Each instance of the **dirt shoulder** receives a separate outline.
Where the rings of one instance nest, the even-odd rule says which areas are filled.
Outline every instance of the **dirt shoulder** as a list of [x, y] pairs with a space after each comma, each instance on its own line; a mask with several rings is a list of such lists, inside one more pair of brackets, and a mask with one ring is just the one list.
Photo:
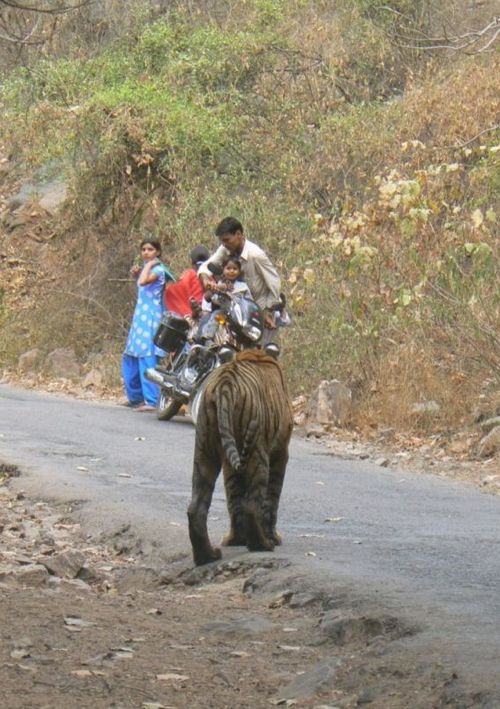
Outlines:
[[459, 706], [490, 706], [491, 696], [476, 697], [461, 686], [452, 668], [420, 656], [418, 663], [402, 650], [405, 641], [422, 630], [407, 620], [370, 608], [341, 588], [321, 589], [276, 554], [225, 554], [225, 561], [196, 569], [187, 557], [166, 568], [149, 567], [142, 558], [125, 557], [115, 549], [83, 537], [79, 526], [72, 521], [68, 510], [27, 498], [9, 487], [9, 476], [18, 472], [3, 464], [0, 479], [0, 679], [3, 708], [12, 709], [29, 707], [78, 708], [138, 707], [152, 709], [195, 706], [218, 708], [283, 706], [348, 708], [368, 704], [376, 708]]
[[[19, 472], [0, 462], [0, 681], [5, 709], [32, 707], [127, 708], [160, 709], [192, 706], [220, 708], [286, 706], [347, 709], [367, 704], [377, 709], [500, 706], [500, 698], [465, 685], [454, 667], [420, 651], [409, 651], [412, 642], [426, 630], [413, 620], [394, 616], [372, 599], [368, 601], [339, 586], [324, 589], [276, 554], [225, 553], [222, 562], [195, 570], [188, 555], [167, 567], [152, 566], [147, 558], [130, 556], [111, 541], [104, 543], [84, 535], [68, 507], [30, 499], [9, 486], [9, 475]], [[486, 492], [498, 492], [498, 466], [496, 460], [471, 461], [462, 454], [448, 455], [439, 440], [406, 439], [406, 444], [396, 433], [371, 441], [354, 432], [337, 429], [315, 437], [334, 456], [366, 460], [401, 471], [428, 472], [473, 483]], [[83, 391], [66, 382], [23, 381], [24, 386], [88, 399], [118, 401], [116, 392]]]

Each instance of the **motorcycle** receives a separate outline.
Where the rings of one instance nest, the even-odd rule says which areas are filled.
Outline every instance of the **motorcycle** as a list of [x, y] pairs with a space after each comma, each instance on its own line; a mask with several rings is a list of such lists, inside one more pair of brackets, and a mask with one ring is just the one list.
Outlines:
[[254, 300], [244, 295], [227, 292], [215, 292], [211, 302], [219, 308], [211, 313], [206, 323], [202, 323], [194, 337], [189, 337], [189, 324], [187, 320], [172, 313], [165, 313], [154, 339], [156, 345], [169, 353], [166, 365], [148, 369], [145, 374], [147, 379], [159, 385], [160, 391], [156, 413], [159, 420], [170, 420], [185, 405], [195, 424], [204, 387], [210, 373], [223, 364], [230, 361], [238, 351], [251, 347], [259, 347], [263, 331], [263, 312]]

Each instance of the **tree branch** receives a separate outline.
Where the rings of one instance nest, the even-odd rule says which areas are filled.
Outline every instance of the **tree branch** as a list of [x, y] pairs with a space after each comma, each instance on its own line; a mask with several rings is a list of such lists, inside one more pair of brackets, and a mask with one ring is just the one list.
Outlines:
[[500, 124], [496, 124], [484, 129], [465, 142], [458, 145], [451, 145], [433, 148], [436, 150], [457, 150], [465, 148], [476, 140], [481, 136], [486, 133], [498, 130], [500, 129]]
[[[38, 28], [40, 23], [40, 18], [37, 18], [31, 30], [23, 37], [18, 36], [12, 33], [8, 33], [10, 35], [0, 34], [0, 40], [7, 41], [16, 44], [23, 44], [33, 46], [43, 44], [44, 40], [37, 40], [29, 41]], [[9, 31], [7, 27], [7, 31]]]
[[[406, 34], [396, 35], [402, 39], [405, 44], [399, 45], [406, 48], [424, 50], [449, 50], [461, 52], [468, 54], [478, 54], [487, 51], [491, 51], [493, 45], [500, 34], [500, 17], [493, 17], [488, 24], [479, 30], [467, 32], [462, 34], [449, 35], [445, 32], [442, 36], [437, 37], [433, 37], [420, 30], [413, 28], [403, 28]], [[483, 45], [479, 47], [477, 45], [482, 41], [486, 41]], [[465, 51], [472, 47], [474, 51]]]
[[74, 5], [69, 5], [58, 8], [57, 7], [53, 8], [37, 7], [29, 6], [15, 0], [0, 0], [0, 5], [4, 5], [8, 7], [22, 11], [54, 15], [67, 13], [93, 3], [96, 1], [94, 0], [83, 0]]

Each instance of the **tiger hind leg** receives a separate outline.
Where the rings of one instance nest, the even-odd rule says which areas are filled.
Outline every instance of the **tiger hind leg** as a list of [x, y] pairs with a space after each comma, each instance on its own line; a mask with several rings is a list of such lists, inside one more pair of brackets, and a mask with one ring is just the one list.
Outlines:
[[207, 518], [215, 485], [220, 469], [220, 461], [215, 458], [209, 458], [196, 450], [193, 470], [192, 487], [192, 497], [187, 511], [189, 526], [189, 532], [195, 565], [203, 565], [221, 559], [221, 550], [212, 546], [209, 539], [207, 525]]
[[265, 519], [265, 527], [267, 535], [272, 539], [275, 545], [281, 545], [282, 541], [281, 536], [276, 529], [278, 509], [280, 499], [283, 485], [284, 477], [288, 460], [288, 453], [285, 451], [273, 456], [271, 460], [266, 503], [264, 515]]
[[268, 468], [267, 461], [261, 459], [257, 466], [252, 470], [248, 470], [249, 485], [245, 496], [244, 509], [244, 521], [246, 533], [246, 540], [247, 546], [250, 551], [273, 551], [275, 543], [267, 532], [265, 522], [264, 512], [266, 505], [267, 490]]
[[246, 546], [246, 534], [244, 520], [243, 506], [245, 491], [243, 476], [232, 468], [227, 460], [224, 464], [224, 481], [228, 511], [230, 519], [230, 529], [221, 542], [223, 546]]

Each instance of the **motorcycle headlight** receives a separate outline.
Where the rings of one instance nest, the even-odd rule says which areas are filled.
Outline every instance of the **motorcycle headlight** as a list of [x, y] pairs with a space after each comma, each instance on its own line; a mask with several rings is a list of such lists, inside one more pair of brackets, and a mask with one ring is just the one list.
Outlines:
[[182, 372], [182, 377], [190, 384], [192, 384], [196, 379], [198, 375], [198, 371], [196, 368], [192, 367], [185, 367]]
[[242, 327], [243, 333], [246, 337], [256, 343], [260, 338], [263, 332], [258, 327], [250, 325]]

